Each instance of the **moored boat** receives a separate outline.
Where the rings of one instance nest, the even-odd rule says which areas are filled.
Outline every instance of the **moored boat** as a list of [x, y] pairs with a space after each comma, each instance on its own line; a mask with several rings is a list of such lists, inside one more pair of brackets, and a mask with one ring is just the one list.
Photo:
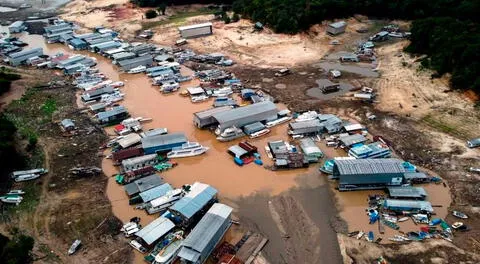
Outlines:
[[20, 189], [16, 190], [11, 190], [6, 194], [9, 195], [22, 195], [26, 193], [22, 190], [18, 190]]
[[136, 67], [129, 70], [128, 73], [134, 74], [144, 72], [146, 71], [146, 66], [141, 65], [141, 66]]
[[265, 135], [269, 133], [270, 133], [270, 129], [262, 129], [262, 130], [255, 132], [249, 135], [250, 138], [252, 139], [260, 137]]
[[272, 127], [286, 122], [292, 119], [292, 117], [290, 116], [285, 116], [287, 117], [283, 117], [272, 121], [267, 122], [265, 125], [267, 128], [271, 128]]
[[15, 177], [15, 182], [19, 182], [24, 181], [33, 180], [38, 178], [42, 175], [38, 174], [24, 174], [26, 175], [21, 175], [16, 178]]
[[168, 158], [175, 158], [188, 157], [200, 155], [205, 153], [209, 148], [201, 145], [197, 142], [187, 142], [180, 147], [176, 147], [171, 150], [173, 151], [168, 152], [167, 155]]
[[245, 134], [241, 129], [234, 127], [229, 127], [231, 128], [226, 128], [223, 132], [219, 133], [219, 135], [216, 139], [222, 142], [229, 141], [245, 136]]
[[0, 196], [0, 201], [2, 201], [4, 203], [16, 204], [17, 205], [21, 202], [22, 202], [23, 199], [24, 198], [18, 195], [7, 195], [5, 196]]
[[79, 248], [81, 244], [81, 240], [78, 239], [74, 241], [68, 251], [68, 255], [71, 255], [75, 253]]
[[465, 219], [469, 218], [468, 217], [466, 214], [458, 211], [452, 211], [452, 215], [458, 218]]

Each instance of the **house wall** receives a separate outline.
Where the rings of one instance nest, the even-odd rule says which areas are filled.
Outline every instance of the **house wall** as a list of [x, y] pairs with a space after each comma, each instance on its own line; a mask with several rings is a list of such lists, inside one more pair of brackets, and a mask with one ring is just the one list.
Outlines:
[[328, 33], [333, 35], [337, 35], [345, 32], [346, 26], [344, 26], [339, 28], [335, 28], [329, 25], [326, 30], [327, 32]]
[[158, 152], [163, 152], [168, 151], [175, 147], [178, 147], [183, 146], [181, 145], [187, 142], [178, 142], [180, 143], [175, 143], [163, 145], [164, 144], [156, 146], [147, 148], [144, 149], [144, 153], [145, 155], [150, 154], [154, 154]]
[[41, 49], [37, 49], [39, 50], [34, 50], [30, 53], [26, 54], [26, 55], [14, 58], [8, 58], [9, 60], [9, 64], [13, 66], [17, 66], [21, 64], [27, 60], [27, 59], [32, 57], [37, 56], [43, 55], [43, 50]]

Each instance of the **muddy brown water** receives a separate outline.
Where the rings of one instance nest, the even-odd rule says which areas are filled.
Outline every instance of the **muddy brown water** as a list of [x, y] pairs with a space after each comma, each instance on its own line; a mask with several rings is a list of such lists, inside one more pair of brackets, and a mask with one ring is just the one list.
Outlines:
[[[322, 255], [330, 257], [318, 259], [314, 263], [336, 263], [341, 261], [335, 234], [328, 221], [335, 213], [334, 204], [328, 190], [330, 185], [323, 175], [318, 175], [318, 165], [305, 169], [272, 172], [253, 163], [242, 167], [235, 166], [232, 158], [226, 151], [228, 147], [246, 138], [224, 143], [218, 142], [210, 131], [197, 129], [193, 124], [193, 113], [211, 107], [212, 101], [194, 104], [187, 98], [182, 97], [177, 93], [166, 95], [161, 94], [156, 87], [151, 85], [148, 78], [143, 74], [132, 75], [119, 73], [116, 67], [112, 65], [110, 60], [95, 54], [83, 51], [74, 53], [81, 53], [97, 58], [98, 69], [114, 81], [124, 81], [125, 85], [122, 90], [126, 95], [123, 104], [133, 117], [145, 117], [154, 118], [151, 122], [143, 124], [145, 129], [165, 127], [171, 132], [184, 132], [190, 141], [197, 141], [211, 149], [204, 155], [176, 160], [180, 165], [160, 175], [174, 187], [199, 181], [210, 184], [218, 190], [221, 201], [231, 205], [240, 219], [245, 220], [245, 226], [265, 234], [271, 239], [265, 250], [274, 263], [281, 263], [284, 243], [279, 235], [279, 230], [268, 209], [268, 200], [281, 195], [290, 195], [296, 198], [300, 206], [318, 229], [321, 235], [318, 241]], [[128, 198], [123, 188], [116, 183], [112, 175], [119, 171], [113, 166], [111, 160], [103, 159], [102, 168], [109, 179], [107, 187], [107, 195], [112, 205], [113, 213], [124, 223], [134, 216], [140, 216], [145, 226], [157, 216], [147, 214], [128, 205]], [[341, 215], [347, 222], [350, 230], [371, 230], [365, 212], [367, 194], [373, 192], [359, 192], [339, 193], [335, 191], [337, 200], [341, 210]], [[263, 138], [248, 140], [258, 148], [265, 164], [271, 164], [264, 152], [264, 147], [269, 140], [287, 139], [287, 125], [285, 124], [273, 128], [271, 133]], [[59, 52], [72, 53], [66, 46], [58, 44], [46, 44], [40, 35], [24, 35], [20, 38], [33, 46], [41, 46], [47, 54], [52, 55]], [[450, 203], [448, 192], [435, 185], [428, 185], [427, 190], [433, 203], [446, 205]], [[323, 142], [318, 144], [327, 157], [344, 156], [344, 151], [326, 147]], [[436, 209], [439, 217], [445, 217], [446, 207]], [[142, 263], [144, 257], [136, 251], [135, 262]], [[198, 84], [196, 80], [182, 85], [182, 89]], [[238, 231], [231, 231], [228, 237], [240, 238]], [[188, 68], [182, 68], [184, 74], [192, 74]], [[112, 128], [106, 128], [107, 133], [113, 135]], [[280, 110], [285, 107], [279, 104]]]

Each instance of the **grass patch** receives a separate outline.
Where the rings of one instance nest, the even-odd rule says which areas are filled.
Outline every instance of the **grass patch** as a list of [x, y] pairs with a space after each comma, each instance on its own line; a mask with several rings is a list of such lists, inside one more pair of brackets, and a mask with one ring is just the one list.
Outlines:
[[41, 259], [48, 262], [48, 263], [55, 262], [59, 262], [59, 258], [46, 244], [40, 244], [39, 247], [39, 251], [45, 255], [41, 258]]
[[41, 186], [40, 182], [34, 181], [28, 181], [24, 183], [24, 185], [20, 188], [26, 193], [23, 195], [23, 199], [21, 203], [17, 206], [12, 205], [8, 210], [11, 213], [15, 212], [20, 213], [25, 213], [29, 214], [34, 212], [39, 203], [40, 196], [41, 190]]
[[463, 138], [467, 138], [467, 136], [453, 126], [431, 116], [432, 115], [428, 115], [422, 118], [422, 122], [433, 128], [442, 132], [456, 136], [460, 136]]
[[214, 14], [217, 10], [214, 10], [206, 8], [202, 8], [194, 11], [182, 11], [175, 14], [171, 16], [166, 20], [148, 22], [143, 22], [142, 25], [142, 29], [151, 29], [151, 28], [167, 24], [176, 24], [174, 25], [178, 26], [182, 25], [185, 22], [187, 18], [195, 16], [204, 15]]

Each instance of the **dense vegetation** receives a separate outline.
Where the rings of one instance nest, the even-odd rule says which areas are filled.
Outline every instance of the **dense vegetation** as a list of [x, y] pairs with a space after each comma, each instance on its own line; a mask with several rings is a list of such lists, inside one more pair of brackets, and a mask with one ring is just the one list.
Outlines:
[[11, 83], [12, 81], [20, 79], [20, 75], [8, 72], [3, 66], [1, 69], [0, 67], [0, 96], [5, 93], [9, 91], [11, 87]]
[[21, 234], [17, 232], [13, 234], [13, 238], [11, 239], [1, 234], [0, 235], [0, 263], [9, 264], [26, 264], [32, 262], [32, 258], [30, 253], [33, 248], [34, 244], [34, 240], [32, 237]]
[[17, 129], [14, 124], [7, 119], [4, 115], [0, 115], [0, 175], [0, 190], [4, 190], [8, 188], [11, 181], [9, 181], [10, 178], [9, 173], [15, 169], [21, 168], [25, 166], [25, 159], [22, 155], [18, 153], [15, 147], [14, 139], [14, 135]]
[[231, 0], [180, 0], [131, 0], [129, 1], [141, 7], [158, 7], [162, 5], [178, 5], [199, 4], [208, 4], [219, 3], [217, 4], [224, 3], [230, 3], [233, 1]]

